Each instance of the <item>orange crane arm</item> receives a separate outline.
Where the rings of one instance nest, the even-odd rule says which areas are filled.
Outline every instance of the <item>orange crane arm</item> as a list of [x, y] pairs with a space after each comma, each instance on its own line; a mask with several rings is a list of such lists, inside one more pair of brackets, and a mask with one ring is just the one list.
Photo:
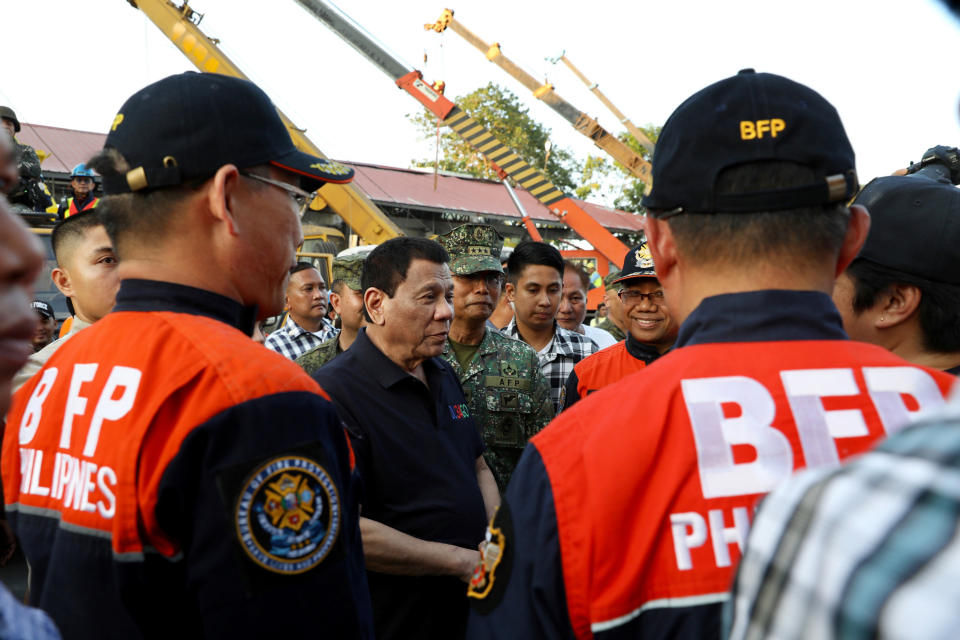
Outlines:
[[543, 173], [531, 166], [512, 150], [503, 144], [459, 107], [423, 81], [422, 73], [403, 62], [328, 0], [297, 0], [298, 3], [384, 72], [446, 125], [450, 127], [476, 150], [498, 166], [542, 203], [555, 215], [591, 244], [609, 260], [618, 265], [622, 264], [628, 248], [581, 208], [576, 202], [553, 185]]
[[[219, 48], [215, 40], [207, 37], [197, 26], [203, 16], [192, 10], [187, 1], [178, 6], [169, 0], [127, 0], [129, 4], [143, 12], [177, 47], [200, 71], [216, 73], [243, 79], [249, 79]], [[401, 229], [360, 190], [348, 184], [326, 184], [320, 191], [318, 197], [324, 201], [367, 243], [378, 244], [391, 238], [404, 235]], [[296, 147], [302, 151], [323, 158], [328, 157], [289, 118], [278, 109], [279, 114], [291, 136]], [[322, 208], [322, 203], [313, 202], [313, 206]]]
[[648, 184], [652, 184], [651, 165], [643, 157], [601, 126], [597, 121], [575, 107], [556, 93], [552, 85], [539, 82], [503, 54], [498, 43], [489, 45], [453, 17], [453, 11], [445, 9], [439, 20], [431, 25], [424, 25], [425, 29], [442, 32], [448, 27], [486, 55], [487, 58], [520, 82], [538, 98], [567, 120], [577, 131], [589, 138], [600, 148], [622, 165], [633, 175]]

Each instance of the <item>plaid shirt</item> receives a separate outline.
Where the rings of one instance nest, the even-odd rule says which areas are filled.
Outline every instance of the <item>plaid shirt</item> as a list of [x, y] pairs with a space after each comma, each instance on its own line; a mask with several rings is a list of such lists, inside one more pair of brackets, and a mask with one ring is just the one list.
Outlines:
[[[583, 359], [599, 350], [598, 345], [591, 339], [578, 333], [562, 328], [554, 322], [554, 338], [544, 350], [538, 354], [541, 371], [550, 385], [554, 411], [558, 413], [563, 388], [575, 365]], [[503, 329], [502, 333], [507, 336], [519, 340], [523, 340], [513, 319], [508, 326]]]
[[841, 468], [804, 472], [767, 497], [758, 511], [738, 573], [726, 622], [731, 640], [774, 638], [781, 640], [805, 638], [956, 638], [960, 627], [960, 536], [956, 535], [960, 521], [960, 390], [938, 420], [922, 422], [896, 433], [873, 450]]
[[265, 341], [265, 346], [288, 358], [293, 360], [330, 339], [337, 336], [339, 331], [324, 317], [323, 324], [320, 330], [316, 332], [306, 331], [295, 322], [292, 316], [288, 315], [285, 324], [280, 328], [270, 334]]

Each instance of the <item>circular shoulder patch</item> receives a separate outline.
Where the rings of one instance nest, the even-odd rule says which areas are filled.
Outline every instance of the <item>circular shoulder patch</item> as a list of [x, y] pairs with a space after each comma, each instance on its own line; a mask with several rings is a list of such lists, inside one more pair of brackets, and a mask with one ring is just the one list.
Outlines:
[[341, 513], [337, 489], [326, 470], [309, 458], [291, 455], [270, 460], [255, 471], [241, 487], [235, 510], [235, 521], [238, 538], [246, 554], [261, 567], [275, 573], [290, 575], [306, 572], [323, 561], [334, 546], [341, 522]]

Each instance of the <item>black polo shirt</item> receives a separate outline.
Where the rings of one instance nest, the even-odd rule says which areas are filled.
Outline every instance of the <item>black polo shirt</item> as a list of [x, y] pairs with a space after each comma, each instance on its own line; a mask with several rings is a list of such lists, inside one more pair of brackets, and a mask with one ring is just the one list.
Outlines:
[[[362, 515], [417, 538], [474, 549], [484, 536], [486, 521], [485, 508], [476, 478], [475, 463], [484, 450], [482, 440], [467, 407], [462, 388], [449, 364], [436, 357], [422, 363], [430, 388], [392, 362], [371, 342], [363, 328], [350, 348], [313, 375], [329, 394], [349, 432], [363, 484]], [[466, 585], [456, 577], [413, 577], [388, 575], [370, 571], [368, 577], [378, 638], [455, 638], [462, 634], [467, 612]]]

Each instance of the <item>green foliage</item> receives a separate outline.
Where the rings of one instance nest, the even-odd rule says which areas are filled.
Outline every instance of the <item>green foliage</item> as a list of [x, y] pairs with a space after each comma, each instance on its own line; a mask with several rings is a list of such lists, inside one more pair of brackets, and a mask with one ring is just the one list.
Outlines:
[[[504, 144], [516, 152], [530, 165], [545, 172], [551, 181], [560, 189], [569, 193], [577, 188], [575, 177], [583, 170], [571, 151], [553, 146], [548, 157], [545, 146], [552, 131], [533, 119], [514, 93], [491, 82], [487, 86], [455, 99], [455, 103]], [[490, 167], [486, 159], [450, 129], [441, 127], [438, 169], [463, 173], [489, 179], [498, 179], [497, 175]], [[426, 141], [435, 142], [437, 133], [437, 120], [432, 114], [423, 111], [407, 115]], [[413, 160], [413, 166], [434, 168], [435, 163], [433, 159]]]
[[[578, 160], [570, 150], [554, 146], [548, 156], [545, 147], [552, 131], [534, 120], [515, 94], [497, 84], [491, 83], [453, 101], [504, 144], [514, 150], [530, 165], [543, 171], [558, 188], [580, 199], [598, 200], [625, 211], [642, 212], [641, 200], [645, 192], [645, 184], [608, 156], [598, 151], [599, 155], [588, 155], [585, 161]], [[438, 169], [495, 180], [499, 178], [484, 157], [448, 128], [441, 128]], [[416, 126], [424, 140], [435, 144], [437, 133], [437, 120], [431, 113], [421, 111], [406, 116]], [[652, 160], [649, 153], [628, 131], [618, 135], [619, 139], [647, 160]], [[661, 128], [650, 125], [640, 128], [655, 143]], [[414, 166], [432, 168], [436, 164], [432, 158], [411, 161]]]
[[[590, 197], [604, 201], [618, 209], [633, 212], [643, 212], [641, 201], [647, 185], [608, 156], [589, 156], [581, 172], [580, 186], [576, 191], [577, 197], [583, 199]], [[619, 139], [649, 162], [651, 157], [644, 147], [627, 131], [618, 135]], [[648, 126], [640, 128], [654, 143], [658, 139], [661, 127]]]

